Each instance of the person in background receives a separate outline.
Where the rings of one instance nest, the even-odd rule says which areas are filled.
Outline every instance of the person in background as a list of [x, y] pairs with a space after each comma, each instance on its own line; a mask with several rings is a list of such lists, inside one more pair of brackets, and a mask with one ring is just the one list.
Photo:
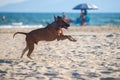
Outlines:
[[64, 12], [63, 11], [62, 16], [63, 20], [67, 20], [67, 18]]
[[5, 19], [5, 16], [2, 16], [2, 21], [6, 20]]
[[86, 25], [85, 18], [85, 14], [83, 13], [82, 12], [80, 17], [81, 19], [80, 25], [82, 26], [85, 26]]
[[67, 19], [67, 18], [64, 12], [63, 11], [62, 16], [63, 20], [70, 24], [72, 22], [74, 22], [70, 19]]
[[75, 21], [74, 19], [73, 24], [79, 24], [81, 26], [85, 26], [89, 24], [90, 19], [88, 15], [87, 14], [87, 10], [81, 10], [80, 18], [79, 16]]
[[87, 11], [85, 10], [81, 10], [81, 15], [80, 16], [81, 20], [80, 25], [82, 26], [86, 26], [86, 22], [85, 17], [86, 19]]

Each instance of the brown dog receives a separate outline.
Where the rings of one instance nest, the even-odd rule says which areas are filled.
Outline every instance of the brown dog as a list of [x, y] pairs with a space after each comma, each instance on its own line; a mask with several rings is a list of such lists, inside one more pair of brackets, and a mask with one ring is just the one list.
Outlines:
[[[34, 44], [37, 44], [39, 40], [40, 41], [44, 41], [42, 40], [47, 41], [52, 41], [58, 38], [58, 33], [57, 29], [59, 28], [63, 28], [67, 29], [70, 25], [63, 20], [62, 17], [57, 17], [55, 21], [47, 26], [47, 27], [34, 30], [28, 33], [20, 32], [16, 32], [13, 36], [13, 37], [17, 34], [22, 34], [26, 35], [26, 46], [22, 53], [21, 58], [22, 58], [26, 51], [29, 50], [27, 54], [28, 58], [32, 59], [30, 56], [34, 49]], [[59, 35], [60, 40], [69, 39], [71, 41], [77, 41], [75, 39], [70, 36], [64, 35], [60, 36]]]

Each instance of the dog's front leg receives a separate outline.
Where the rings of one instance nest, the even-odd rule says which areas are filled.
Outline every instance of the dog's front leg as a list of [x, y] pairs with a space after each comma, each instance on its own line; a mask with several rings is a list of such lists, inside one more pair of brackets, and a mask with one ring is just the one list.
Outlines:
[[71, 36], [69, 35], [63, 35], [59, 38], [62, 40], [63, 40], [67, 39], [74, 42], [78, 41]]

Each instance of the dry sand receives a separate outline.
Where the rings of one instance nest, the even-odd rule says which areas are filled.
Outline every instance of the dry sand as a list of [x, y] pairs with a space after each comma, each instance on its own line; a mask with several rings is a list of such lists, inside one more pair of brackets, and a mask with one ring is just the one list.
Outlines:
[[26, 55], [21, 59], [20, 57], [21, 53], [25, 46], [25, 36], [23, 35], [17, 35], [13, 40], [13, 34], [18, 31], [28, 32], [36, 28], [0, 28], [0, 80], [120, 80], [120, 27], [70, 27], [69, 30], [64, 30], [65, 34], [69, 34], [73, 36], [77, 41], [78, 42], [72, 42], [68, 40], [60, 41], [55, 40], [55, 41], [48, 42], [44, 41], [40, 41], [38, 45], [35, 46], [35, 50], [32, 54], [32, 58], [35, 60], [31, 60], [26, 57]]

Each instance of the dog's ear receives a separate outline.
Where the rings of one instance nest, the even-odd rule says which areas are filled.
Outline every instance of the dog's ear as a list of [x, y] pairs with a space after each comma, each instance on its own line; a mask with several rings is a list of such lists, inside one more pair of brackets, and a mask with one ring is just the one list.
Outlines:
[[55, 15], [54, 16], [54, 21], [57, 21], [57, 19]]

